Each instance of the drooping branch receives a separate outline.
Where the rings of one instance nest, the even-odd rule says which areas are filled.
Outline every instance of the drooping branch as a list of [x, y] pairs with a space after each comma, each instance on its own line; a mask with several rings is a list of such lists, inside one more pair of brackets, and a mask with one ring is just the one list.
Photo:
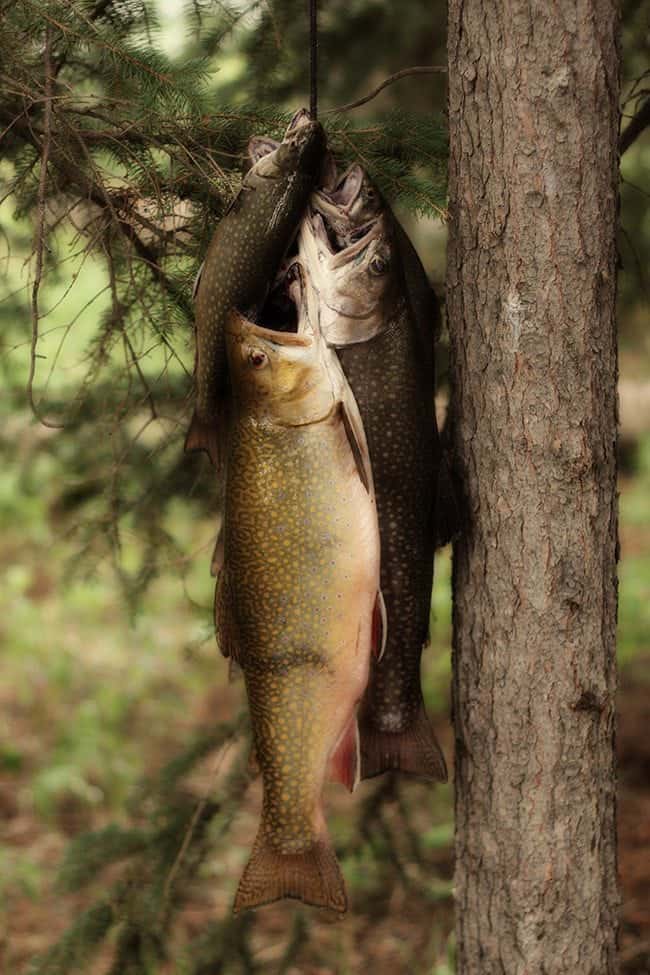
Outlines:
[[650, 96], [643, 100], [640, 107], [627, 126], [621, 134], [619, 141], [619, 154], [623, 155], [650, 124]]
[[447, 69], [443, 66], [414, 66], [409, 68], [403, 69], [391, 75], [385, 79], [374, 89], [366, 95], [358, 99], [333, 109], [329, 109], [325, 114], [342, 113], [364, 105], [376, 97], [384, 88], [405, 77], [420, 74], [446, 73]]
[[39, 334], [39, 292], [42, 278], [45, 241], [47, 172], [51, 145], [52, 117], [52, 93], [51, 28], [48, 24], [45, 35], [44, 62], [45, 79], [44, 84], [45, 97], [44, 118], [44, 128], [37, 202], [37, 218], [34, 238], [35, 268], [31, 299], [31, 309], [32, 329], [29, 370], [26, 390], [29, 404], [34, 415], [43, 426], [54, 428], [61, 428], [63, 424], [44, 418], [34, 400], [34, 384]]

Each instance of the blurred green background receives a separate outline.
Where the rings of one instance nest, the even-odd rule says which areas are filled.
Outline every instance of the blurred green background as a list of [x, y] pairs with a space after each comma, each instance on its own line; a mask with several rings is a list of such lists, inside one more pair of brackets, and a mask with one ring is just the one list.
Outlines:
[[[29, 356], [30, 214], [16, 216], [11, 196], [0, 204], [1, 346], [0, 455], [0, 822], [0, 971], [21, 973], [102, 890], [103, 879], [79, 894], [61, 896], [55, 888], [56, 873], [71, 838], [89, 829], [132, 821], [132, 798], [145, 778], [173, 758], [199, 732], [238, 713], [243, 688], [230, 683], [214, 642], [211, 620], [213, 583], [207, 568], [216, 529], [210, 501], [215, 492], [207, 462], [180, 458], [180, 434], [169, 443], [175, 420], [130, 416], [128, 424], [142, 426], [136, 453], [121, 436], [119, 411], [103, 420], [103, 463], [96, 471], [84, 467], [84, 431], [46, 429], [33, 421], [24, 394]], [[347, 973], [371, 963], [380, 971], [447, 975], [453, 971], [452, 788], [379, 781], [364, 785], [353, 798], [329, 789], [332, 831], [340, 851], [353, 905], [349, 919], [338, 925], [311, 919], [293, 904], [262, 911], [246, 928], [251, 960], [234, 948], [222, 968], [185, 964], [184, 951], [216, 917], [225, 917], [253, 832], [259, 794], [250, 789], [226, 847], [207, 856], [188, 894], [174, 935], [176, 951], [154, 971]], [[619, 657], [622, 669], [621, 718], [621, 866], [624, 888], [624, 971], [650, 971], [639, 944], [649, 936], [650, 872], [639, 869], [639, 854], [650, 852], [650, 835], [641, 833], [637, 823], [650, 820], [647, 682], [650, 653], [650, 319], [648, 306], [650, 141], [646, 132], [622, 159], [619, 308], [621, 421]], [[271, 104], [288, 110], [305, 103], [306, 91], [305, 3], [203, 4], [204, 28], [198, 33], [192, 3], [159, 0], [160, 43], [174, 59], [200, 53], [209, 58], [215, 90], [225, 105]], [[411, 64], [445, 64], [445, 6], [429, 0], [397, 4], [383, 0], [321, 2], [321, 104], [325, 110], [365, 93], [388, 74]], [[73, 229], [60, 229], [49, 243], [56, 255], [41, 289], [41, 335], [36, 386], [47, 399], [72, 403], [84, 382], [98, 322], [110, 305], [104, 265], [82, 251]], [[432, 645], [424, 659], [424, 692], [449, 758], [453, 743], [449, 726], [450, 554], [438, 553], [432, 612]], [[445, 109], [444, 81], [434, 75], [402, 80], [359, 111], [369, 125], [379, 125], [385, 112], [397, 109], [426, 114]], [[623, 4], [624, 96], [647, 65], [648, 4]], [[441, 222], [401, 212], [437, 289], [444, 287], [445, 228]], [[158, 347], [141, 362], [147, 376], [182, 377], [193, 369], [190, 335], [175, 344], [180, 361], [168, 362]], [[162, 450], [185, 471], [186, 498], [147, 481], [143, 471]], [[137, 473], [121, 489], [119, 538], [108, 514], [112, 479], [132, 463]], [[185, 787], [200, 800], [219, 774], [203, 767]], [[142, 529], [148, 507], [165, 503], [163, 521], [152, 534]], [[363, 825], [383, 789], [383, 818], [365, 837]], [[85, 971], [105, 971], [107, 956], [101, 954]], [[8, 164], [0, 163], [0, 179], [10, 176]]]

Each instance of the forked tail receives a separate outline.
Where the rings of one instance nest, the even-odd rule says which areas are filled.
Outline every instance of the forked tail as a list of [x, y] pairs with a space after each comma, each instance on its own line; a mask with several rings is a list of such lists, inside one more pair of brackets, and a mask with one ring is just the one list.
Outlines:
[[347, 909], [347, 898], [343, 879], [335, 853], [327, 836], [315, 841], [311, 847], [299, 853], [283, 854], [271, 847], [261, 828], [256, 839], [251, 857], [243, 872], [236, 895], [233, 910], [235, 914], [245, 910], [255, 908], [283, 898], [294, 898], [312, 906], [325, 907], [342, 915]]
[[414, 722], [403, 731], [393, 732], [378, 729], [375, 725], [370, 710], [363, 713], [359, 719], [361, 762], [361, 779], [368, 779], [388, 771], [397, 770], [433, 780], [443, 782], [447, 780], [447, 769], [445, 759], [430, 723], [422, 700]]

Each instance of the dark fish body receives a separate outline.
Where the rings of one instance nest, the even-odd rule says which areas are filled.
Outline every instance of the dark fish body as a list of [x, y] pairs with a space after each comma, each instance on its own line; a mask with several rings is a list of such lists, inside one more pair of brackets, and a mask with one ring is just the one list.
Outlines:
[[[348, 229], [341, 208], [332, 216], [332, 202], [319, 193], [312, 198], [312, 212], [300, 228], [300, 252], [310, 269], [317, 258], [321, 272], [316, 285], [326, 293], [326, 308], [348, 308], [346, 329], [333, 327], [340, 362], [359, 406], [367, 438], [374, 478], [381, 540], [381, 587], [387, 611], [387, 642], [382, 659], [373, 663], [359, 718], [363, 779], [396, 768], [436, 780], [446, 780], [445, 760], [426, 715], [420, 683], [420, 656], [428, 638], [435, 544], [435, 502], [440, 461], [440, 445], [435, 416], [434, 330], [436, 311], [427, 277], [407, 237], [385, 206], [377, 217], [357, 205], [356, 220], [350, 217]], [[368, 261], [366, 288], [361, 277], [356, 290], [362, 315], [354, 318], [354, 303], [344, 306], [340, 299], [347, 286], [345, 273], [332, 291], [331, 281], [346, 268], [357, 277], [364, 264], [364, 240], [376, 247], [377, 232], [382, 240], [383, 266]], [[366, 225], [369, 215], [372, 223], [367, 235], [338, 252], [331, 245], [332, 229], [342, 241], [353, 239], [356, 224]], [[368, 315], [367, 295], [374, 286], [377, 300], [372, 313]], [[326, 235], [318, 223], [321, 218], [332, 221]], [[377, 291], [375, 278], [384, 275], [384, 291]], [[372, 208], [376, 214], [376, 198], [371, 195]]]
[[356, 709], [367, 682], [379, 579], [379, 540], [374, 499], [362, 480], [337, 387], [312, 338], [264, 330], [233, 313], [229, 320], [227, 341], [235, 404], [229, 432], [225, 506], [224, 559], [214, 608], [221, 651], [237, 661], [244, 672], [257, 760], [262, 774], [264, 790], [261, 824], [235, 899], [235, 912], [288, 896], [341, 912], [347, 908], [344, 885], [325, 823], [320, 795], [329, 773], [352, 788], [359, 778]]
[[245, 176], [242, 187], [231, 207], [220, 222], [210, 243], [196, 289], [196, 359], [195, 363], [196, 405], [186, 442], [186, 450], [207, 450], [216, 466], [220, 463], [219, 455], [223, 448], [229, 389], [224, 331], [227, 314], [234, 308], [247, 312], [262, 303], [293, 237], [309, 196], [319, 175], [325, 148], [325, 137], [320, 123], [302, 120], [290, 127], [283, 142], [274, 149], [271, 142], [262, 148], [259, 158]]

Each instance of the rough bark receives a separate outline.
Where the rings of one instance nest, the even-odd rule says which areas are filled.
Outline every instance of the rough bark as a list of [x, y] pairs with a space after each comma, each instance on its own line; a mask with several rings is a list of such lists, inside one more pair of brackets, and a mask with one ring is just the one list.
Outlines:
[[535, 5], [518, 0], [449, 0], [450, 230], [447, 293], [452, 355], [454, 445], [466, 503], [466, 531], [454, 550], [454, 714], [456, 741], [456, 875], [458, 975], [605, 975], [616, 971], [617, 907], [614, 738], [617, 514], [615, 483], [616, 394], [615, 261], [619, 63], [616, 0], [580, 0]]

